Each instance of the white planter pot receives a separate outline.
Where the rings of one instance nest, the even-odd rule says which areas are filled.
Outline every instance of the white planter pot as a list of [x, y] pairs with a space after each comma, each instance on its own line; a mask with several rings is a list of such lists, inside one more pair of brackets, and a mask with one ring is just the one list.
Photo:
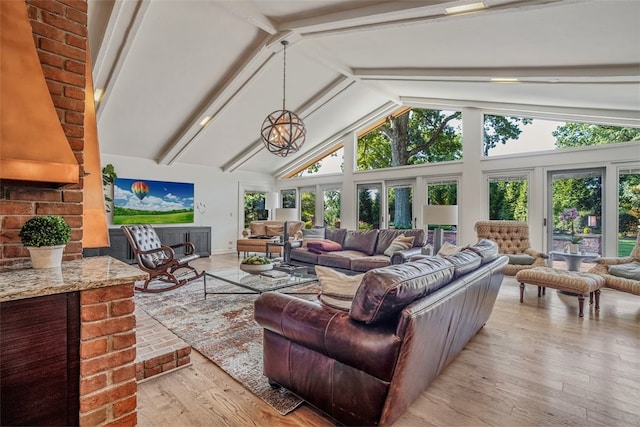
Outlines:
[[55, 246], [31, 247], [27, 247], [30, 253], [32, 264], [32, 268], [38, 269], [45, 268], [60, 267], [61, 265], [64, 249], [66, 245], [59, 245]]
[[577, 244], [569, 244], [569, 253], [573, 254], [577, 254], [579, 250], [579, 245]]

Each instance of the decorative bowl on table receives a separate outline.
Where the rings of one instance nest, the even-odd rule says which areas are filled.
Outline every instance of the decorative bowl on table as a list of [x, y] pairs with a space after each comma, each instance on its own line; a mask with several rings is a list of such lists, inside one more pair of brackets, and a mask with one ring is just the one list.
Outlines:
[[241, 270], [251, 274], [258, 274], [262, 272], [271, 270], [273, 269], [273, 265], [269, 259], [265, 257], [259, 256], [254, 256], [243, 259], [239, 267]]

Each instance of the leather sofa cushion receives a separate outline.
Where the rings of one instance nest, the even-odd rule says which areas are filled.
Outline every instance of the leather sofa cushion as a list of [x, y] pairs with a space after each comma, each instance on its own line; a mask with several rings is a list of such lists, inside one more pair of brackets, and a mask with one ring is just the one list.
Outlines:
[[325, 238], [336, 242], [340, 244], [344, 247], [345, 236], [346, 236], [348, 230], [343, 228], [326, 228], [325, 231]]
[[351, 306], [350, 317], [367, 324], [371, 324], [391, 318], [401, 311], [408, 304], [439, 289], [449, 283], [454, 273], [454, 266], [444, 258], [438, 257], [430, 257], [399, 265], [393, 265], [368, 271], [364, 276], [360, 286], [357, 291]]
[[466, 249], [474, 252], [478, 254], [482, 258], [481, 264], [484, 264], [493, 260], [497, 258], [498, 254], [498, 247], [497, 243], [491, 240], [486, 239], [482, 239], [472, 246], [468, 246]]
[[461, 276], [466, 274], [480, 266], [482, 261], [480, 256], [474, 252], [469, 250], [465, 250], [451, 255], [445, 256], [440, 256], [450, 262], [454, 265], [454, 270], [453, 279], [456, 279]]
[[302, 247], [300, 248], [293, 248], [290, 253], [291, 259], [297, 261], [309, 264], [318, 264], [318, 254], [308, 251], [307, 248]]
[[374, 255], [378, 234], [378, 229], [372, 230], [348, 230], [345, 237], [344, 242], [342, 245], [344, 250], [352, 250], [362, 252], [368, 255]]
[[360, 252], [356, 251], [342, 250], [344, 251], [339, 251], [324, 253], [318, 255], [318, 265], [349, 270], [351, 269], [351, 260], [365, 256]]
[[365, 272], [375, 268], [379, 268], [384, 267], [391, 265], [391, 261], [390, 258], [384, 255], [372, 255], [374, 256], [369, 256], [351, 259], [351, 270], [359, 272]]

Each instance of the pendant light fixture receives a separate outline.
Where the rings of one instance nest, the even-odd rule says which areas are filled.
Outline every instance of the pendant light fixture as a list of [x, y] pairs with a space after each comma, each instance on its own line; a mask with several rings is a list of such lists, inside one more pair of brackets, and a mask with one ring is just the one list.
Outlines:
[[261, 136], [267, 150], [276, 155], [283, 157], [296, 152], [301, 148], [305, 141], [306, 135], [306, 131], [305, 126], [301, 119], [292, 111], [286, 110], [285, 106], [286, 90], [286, 48], [289, 42], [284, 39], [281, 43], [283, 47], [283, 91], [282, 110], [277, 110], [271, 113], [264, 121], [261, 128]]

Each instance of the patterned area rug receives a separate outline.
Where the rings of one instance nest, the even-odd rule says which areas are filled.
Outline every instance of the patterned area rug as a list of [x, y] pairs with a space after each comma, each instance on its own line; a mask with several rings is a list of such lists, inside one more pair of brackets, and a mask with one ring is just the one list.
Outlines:
[[[262, 330], [253, 319], [254, 304], [257, 294], [233, 295], [208, 294], [204, 300], [203, 280], [199, 279], [175, 290], [157, 294], [136, 292], [135, 297], [136, 306], [142, 309], [238, 381], [246, 388], [259, 397], [281, 414], [286, 415], [301, 404], [302, 400], [282, 388], [273, 390], [269, 385], [263, 373], [262, 342]], [[215, 285], [217, 292], [243, 292], [242, 288], [220, 281], [207, 278], [208, 291]], [[316, 292], [318, 288], [317, 282], [284, 289], [287, 292]], [[316, 298], [312, 295], [299, 295], [300, 298]]]

